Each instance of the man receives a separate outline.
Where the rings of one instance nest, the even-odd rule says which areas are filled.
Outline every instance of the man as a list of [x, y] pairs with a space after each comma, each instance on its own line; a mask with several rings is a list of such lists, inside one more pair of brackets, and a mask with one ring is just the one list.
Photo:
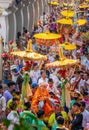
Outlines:
[[76, 71], [74, 72], [74, 76], [75, 77], [71, 78], [70, 84], [71, 82], [71, 86], [73, 86], [73, 90], [77, 90], [75, 89], [80, 90], [81, 85], [84, 86], [84, 81], [81, 76], [80, 74], [82, 73], [80, 71]]
[[[70, 124], [70, 129], [75, 130], [84, 130], [82, 128], [82, 124], [83, 116], [80, 111], [80, 104], [76, 102], [75, 102], [72, 107], [72, 111], [69, 112], [68, 115], [70, 119], [71, 125]], [[73, 110], [73, 114], [72, 112]]]
[[51, 78], [48, 80], [48, 84], [47, 88], [49, 92], [52, 92], [57, 95], [59, 94], [59, 91], [58, 91], [56, 86], [54, 84], [52, 79]]
[[89, 112], [89, 95], [87, 91], [84, 91], [83, 96], [83, 100], [81, 101], [84, 101], [86, 105], [86, 108]]
[[60, 105], [60, 104], [57, 103], [55, 106], [55, 112], [50, 115], [48, 122], [49, 126], [52, 127], [53, 130], [55, 129], [55, 125], [56, 127], [57, 125], [56, 121], [57, 117], [62, 116], [67, 123], [68, 119], [68, 115], [67, 114]]
[[72, 97], [73, 95], [73, 98], [70, 103], [70, 109], [72, 109], [73, 104], [76, 102], [80, 102], [80, 101], [82, 98], [82, 96], [80, 92], [78, 91], [74, 91], [76, 92], [72, 92], [71, 95]]
[[47, 84], [48, 83], [48, 79], [46, 75], [46, 71], [44, 70], [42, 70], [41, 73], [41, 77], [38, 81], [38, 84], [44, 83], [43, 82]]
[[5, 117], [6, 104], [6, 101], [4, 96], [3, 95], [3, 88], [1, 84], [0, 86], [0, 124], [2, 122]]
[[83, 117], [82, 127], [84, 128], [88, 125], [86, 124], [89, 123], [89, 112], [85, 109], [86, 107], [85, 101], [84, 103], [82, 100], [80, 110], [81, 110]]
[[34, 63], [33, 66], [33, 70], [31, 70], [30, 74], [31, 80], [32, 78], [32, 83], [37, 83], [38, 81], [39, 76], [40, 78], [40, 70], [38, 70], [38, 66], [37, 63]]
[[85, 85], [84, 85], [86, 89], [88, 89], [89, 91], [89, 73], [86, 72], [84, 75]]
[[11, 80], [8, 84], [8, 91], [7, 89], [4, 93], [4, 96], [6, 100], [6, 103], [11, 99], [13, 98], [12, 92], [14, 91], [15, 87], [15, 83], [12, 81]]
[[37, 110], [43, 109], [45, 113], [46, 116], [52, 109], [50, 105], [50, 104], [49, 100], [50, 96], [46, 87], [46, 84], [45, 83], [41, 83], [37, 89], [32, 100], [31, 107], [33, 109], [37, 112], [39, 111]]
[[45, 123], [43, 121], [45, 112], [43, 111], [45, 110], [39, 110], [37, 113], [38, 120], [36, 122], [34, 119], [32, 124], [35, 126], [37, 125], [38, 126], [37, 130], [44, 130], [42, 129], [48, 130]]
[[19, 60], [17, 58], [14, 62], [14, 65], [11, 66], [11, 70], [12, 80], [14, 82], [16, 82], [17, 79], [20, 74], [22, 67], [19, 63]]
[[56, 128], [56, 130], [67, 130], [69, 129], [65, 127], [64, 124], [64, 118], [62, 116], [58, 116], [56, 120], [58, 125]]

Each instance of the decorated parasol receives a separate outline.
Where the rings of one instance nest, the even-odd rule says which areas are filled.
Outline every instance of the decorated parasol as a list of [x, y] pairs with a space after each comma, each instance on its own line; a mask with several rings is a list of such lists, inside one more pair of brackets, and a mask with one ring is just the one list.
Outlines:
[[67, 7], [72, 7], [74, 3], [69, 3], [71, 4], [65, 3], [62, 4]]
[[74, 23], [77, 24], [79, 25], [77, 26], [81, 26], [87, 23], [87, 20], [85, 19], [79, 19]]
[[[65, 18], [55, 21], [60, 24], [72, 25], [73, 23], [72, 19], [68, 18]], [[74, 24], [78, 24], [78, 26], [84, 25], [87, 21], [85, 20], [87, 19], [78, 19], [78, 20], [74, 22]]]
[[[79, 63], [79, 60], [68, 59], [63, 55], [63, 51], [61, 47], [60, 46], [59, 51], [60, 59], [57, 61], [50, 63], [46, 64], [46, 67], [49, 68], [56, 68], [68, 66], [68, 67], [72, 65], [75, 65]], [[66, 88], [66, 85], [68, 81], [67, 78], [63, 78], [61, 82], [62, 82], [61, 85], [62, 91], [62, 95], [61, 106], [64, 107], [66, 102], [69, 98], [68, 99], [68, 95], [71, 95], [67, 93], [71, 93], [70, 92], [65, 90], [69, 88]], [[65, 70], [65, 72], [66, 72], [66, 71]], [[67, 94], [67, 97], [66, 95]], [[71, 96], [69, 96], [69, 97], [70, 97]], [[67, 100], [66, 101], [66, 99], [67, 99]]]
[[68, 18], [65, 18], [55, 21], [60, 24], [71, 25], [72, 25], [72, 19]]
[[89, 2], [89, 0], [84, 0], [87, 2]]
[[53, 33], [51, 33], [48, 31], [44, 32], [46, 33], [39, 33], [34, 35], [34, 37], [36, 40], [37, 44], [45, 46], [50, 46], [54, 44], [57, 45], [59, 44], [59, 38], [61, 38], [61, 35]]
[[32, 50], [32, 40], [29, 40], [28, 42], [28, 46], [26, 50], [27, 51], [19, 51], [11, 52], [11, 54], [19, 57], [25, 60], [46, 60], [48, 58], [45, 56], [37, 53]]
[[74, 17], [74, 11], [69, 10], [65, 10], [61, 12], [62, 15], [68, 17]]
[[85, 9], [89, 7], [89, 5], [86, 4], [88, 3], [83, 3], [78, 7], [81, 9]]
[[59, 47], [61, 47], [65, 49], [66, 50], [75, 50], [76, 48], [76, 46], [68, 42], [66, 42], [64, 43], [59, 45]]
[[59, 6], [59, 3], [55, 1], [50, 1], [52, 2], [47, 3], [53, 6]]
[[60, 59], [51, 63], [46, 64], [47, 69], [48, 68], [53, 68], [51, 67], [56, 68], [68, 66], [75, 65], [79, 63], [79, 60], [69, 59], [68, 59], [63, 55], [63, 51], [61, 47], [60, 46], [59, 51]]

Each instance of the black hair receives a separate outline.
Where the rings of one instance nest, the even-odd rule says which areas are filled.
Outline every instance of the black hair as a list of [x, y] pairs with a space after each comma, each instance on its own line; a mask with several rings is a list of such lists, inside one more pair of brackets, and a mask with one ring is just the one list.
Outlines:
[[18, 32], [17, 35], [18, 40], [19, 39], [21, 35], [21, 32]]
[[8, 82], [7, 86], [9, 87], [16, 84], [14, 83], [16, 82], [11, 81], [9, 82]]
[[0, 83], [0, 89], [3, 89], [2, 85]]
[[44, 114], [44, 110], [39, 110], [37, 114], [38, 118], [41, 118]]
[[59, 113], [55, 113], [55, 116], [56, 120], [59, 116], [63, 117], [62, 116], [61, 112], [57, 112]]
[[85, 90], [83, 93], [83, 96], [87, 96], [88, 94], [87, 90], [86, 92]]
[[64, 118], [62, 116], [58, 116], [57, 119], [56, 119], [58, 124], [63, 125], [64, 123]]
[[83, 101], [79, 104], [81, 104], [81, 106], [85, 108], [86, 107], [86, 103]]
[[27, 29], [23, 31], [26, 33], [29, 31]]
[[43, 12], [43, 15], [45, 15], [45, 12]]
[[37, 63], [34, 63], [33, 65], [33, 69], [36, 65], [37, 67]]
[[16, 104], [14, 101], [10, 104], [10, 109], [12, 110], [16, 110], [17, 105]]
[[51, 95], [55, 95], [52, 91], [48, 93]]
[[81, 107], [80, 106], [82, 105], [80, 103], [76, 102], [72, 105], [75, 106]]
[[27, 108], [24, 110], [28, 110], [31, 106], [31, 103], [30, 102], [26, 102], [25, 104], [24, 102], [24, 106]]
[[19, 98], [13, 97], [13, 102], [17, 101], [18, 99], [19, 101]]
[[41, 70], [41, 76], [45, 71], [46, 70]]
[[49, 78], [48, 82], [52, 82], [53, 84], [53, 79], [51, 78]]
[[55, 58], [55, 60], [59, 60], [59, 55], [56, 55]]
[[80, 74], [80, 71], [75, 71], [74, 74]]

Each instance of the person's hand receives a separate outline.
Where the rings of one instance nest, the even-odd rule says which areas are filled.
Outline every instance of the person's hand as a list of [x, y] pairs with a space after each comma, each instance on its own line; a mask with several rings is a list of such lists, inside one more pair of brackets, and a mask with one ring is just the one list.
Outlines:
[[69, 130], [73, 129], [72, 128], [72, 124], [69, 125]]
[[69, 111], [68, 115], [71, 121], [73, 120], [72, 113], [73, 112]]

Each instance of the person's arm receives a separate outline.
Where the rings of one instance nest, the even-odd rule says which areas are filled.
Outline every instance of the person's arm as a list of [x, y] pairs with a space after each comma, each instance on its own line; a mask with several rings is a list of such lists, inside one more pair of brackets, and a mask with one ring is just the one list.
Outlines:
[[2, 111], [5, 111], [6, 109], [6, 101], [5, 97], [2, 97]]
[[86, 116], [87, 123], [89, 123], [89, 111]]

